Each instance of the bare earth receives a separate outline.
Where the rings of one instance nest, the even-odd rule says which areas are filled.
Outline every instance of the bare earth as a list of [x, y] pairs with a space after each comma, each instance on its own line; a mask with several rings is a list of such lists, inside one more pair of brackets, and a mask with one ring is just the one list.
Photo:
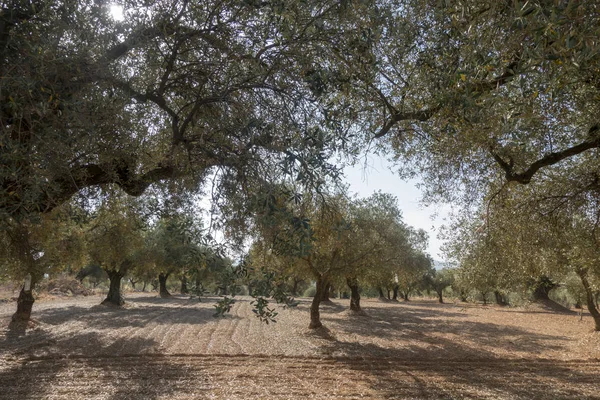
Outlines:
[[590, 331], [594, 323], [588, 315], [556, 313], [536, 306], [518, 309], [476, 305], [444, 304], [423, 300], [401, 303], [384, 303], [374, 300], [362, 300], [366, 316], [351, 315], [347, 310], [348, 300], [323, 305], [322, 320], [329, 330], [311, 331], [307, 329], [309, 300], [304, 298], [296, 309], [281, 310], [276, 324], [262, 325], [251, 311], [250, 298], [239, 298], [228, 317], [213, 319], [215, 298], [199, 302], [180, 297], [161, 299], [148, 293], [129, 295], [127, 308], [117, 309], [98, 305], [100, 297], [49, 299], [36, 302], [34, 309], [35, 326], [28, 330], [9, 328], [10, 315], [15, 309], [15, 303], [0, 303], [0, 399], [396, 399], [600, 399], [600, 333]]

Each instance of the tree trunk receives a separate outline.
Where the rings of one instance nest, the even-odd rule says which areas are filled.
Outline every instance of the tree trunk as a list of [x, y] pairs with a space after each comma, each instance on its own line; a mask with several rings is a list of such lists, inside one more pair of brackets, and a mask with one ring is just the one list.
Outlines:
[[142, 292], [145, 292], [146, 290], [147, 282], [145, 279], [143, 282]]
[[168, 291], [166, 285], [167, 280], [170, 274], [161, 273], [158, 275], [159, 285], [159, 294], [161, 298], [164, 298], [172, 296], [171, 295]]
[[302, 281], [301, 279], [293, 278], [293, 285], [291, 289], [291, 295], [294, 296], [298, 296], [297, 290], [298, 292], [298, 286]]
[[548, 301], [550, 300], [549, 296], [549, 292], [557, 286], [554, 282], [551, 281], [549, 277], [541, 276], [535, 284], [536, 285], [534, 289], [533, 294], [534, 300], [539, 301]]
[[437, 291], [438, 298], [438, 302], [441, 304], [443, 304], [444, 303], [443, 298], [443, 291]]
[[398, 300], [399, 286], [397, 285], [396, 284], [393, 288], [393, 295], [392, 300], [396, 301]]
[[347, 284], [351, 291], [350, 308], [352, 311], [359, 312], [361, 311], [360, 300], [360, 295], [357, 278], [353, 277], [352, 278], [348, 277], [346, 280]]
[[109, 291], [105, 300], [101, 304], [109, 305], [122, 306], [125, 302], [120, 289], [121, 284], [121, 280], [124, 275], [120, 270], [112, 269], [110, 270], [105, 270], [109, 277], [110, 282]]
[[131, 278], [130, 277], [129, 281], [132, 286], [132, 289], [135, 290], [135, 284], [138, 282], [134, 280]]
[[409, 291], [407, 290], [403, 292], [402, 291], [402, 296], [404, 301], [410, 301], [409, 298]]
[[387, 299], [390, 300], [391, 300], [391, 296], [390, 294], [391, 292], [389, 288], [385, 290], [387, 290]]
[[321, 293], [321, 296], [320, 300], [321, 302], [330, 301], [330, 294], [331, 284], [327, 283], [326, 283]]
[[323, 294], [326, 290], [328, 285], [323, 277], [319, 276], [316, 283], [316, 291], [311, 304], [310, 313], [310, 320], [309, 329], [314, 329], [322, 327], [322, 324], [320, 320], [320, 315], [319, 308], [322, 297], [323, 299]]
[[587, 307], [594, 320], [595, 326], [595, 331], [600, 331], [600, 312], [597, 307], [595, 303], [595, 296], [593, 291], [590, 286], [587, 274], [587, 270], [579, 269], [576, 271], [580, 278], [584, 287], [586, 293], [586, 297]]
[[483, 301], [483, 305], [487, 305], [487, 292], [481, 292], [482, 297]]
[[184, 275], [182, 275], [181, 280], [181, 286], [180, 293], [183, 294], [188, 294], [189, 292], [187, 285], [187, 277]]
[[335, 287], [332, 286], [334, 285], [330, 285], [329, 290], [329, 298], [336, 298], [336, 292]]
[[381, 287], [378, 287], [379, 295], [380, 299], [385, 299], [385, 296], [383, 291]]
[[13, 322], [24, 321], [29, 321], [31, 314], [33, 305], [35, 301], [33, 294], [33, 290], [35, 282], [33, 280], [31, 274], [29, 274], [25, 281], [23, 286], [20, 292], [17, 302], [17, 311], [13, 314], [12, 319]]
[[496, 304], [500, 306], [506, 306], [507, 304], [507, 303], [504, 297], [500, 292], [496, 290], [494, 293]]

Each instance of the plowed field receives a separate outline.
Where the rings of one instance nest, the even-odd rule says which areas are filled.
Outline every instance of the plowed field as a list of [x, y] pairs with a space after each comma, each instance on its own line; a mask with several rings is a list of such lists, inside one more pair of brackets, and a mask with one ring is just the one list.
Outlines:
[[100, 297], [61, 299], [38, 301], [34, 307], [35, 327], [27, 329], [8, 328], [14, 303], [0, 303], [0, 399], [356, 399], [360, 398], [377, 399], [480, 399], [600, 399], [600, 334], [590, 331], [593, 325], [589, 316], [557, 313], [537, 307], [515, 309], [476, 305], [440, 304], [424, 300], [405, 303], [383, 303], [373, 300], [362, 301], [367, 316], [356, 316], [346, 312], [347, 300], [323, 305], [322, 320], [329, 330], [311, 331], [307, 330], [309, 301], [304, 299], [296, 309], [281, 310], [276, 324], [262, 325], [251, 311], [250, 298], [239, 298], [228, 317], [217, 319], [212, 317], [215, 298], [200, 303], [183, 298], [161, 299], [149, 294], [132, 294], [123, 310], [98, 305]]

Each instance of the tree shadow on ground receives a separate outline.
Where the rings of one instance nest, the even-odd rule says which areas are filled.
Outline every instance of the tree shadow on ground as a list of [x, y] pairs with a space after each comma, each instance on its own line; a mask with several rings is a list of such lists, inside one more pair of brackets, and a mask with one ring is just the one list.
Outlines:
[[[552, 360], [539, 360], [517, 359], [498, 357], [486, 360], [406, 360], [402, 351], [385, 349], [386, 357], [338, 359], [337, 365], [346, 367], [360, 372], [370, 384], [371, 388], [383, 399], [407, 399], [411, 398], [428, 399], [464, 399], [597, 399], [597, 377], [600, 372], [600, 365], [596, 363], [577, 363]], [[382, 351], [374, 344], [354, 344], [362, 347], [362, 354], [376, 354]]]
[[[0, 368], [0, 399], [14, 399], [45, 398], [49, 396], [58, 396], [62, 393], [76, 394], [76, 398], [98, 398], [100, 393], [104, 399], [129, 399], [134, 394], [143, 393], [145, 399], [156, 399], [177, 392], [177, 385], [167, 383], [152, 390], [146, 390], [155, 377], [146, 375], [152, 370], [140, 365], [130, 357], [125, 356], [69, 355], [71, 341], [61, 343], [55, 343], [51, 353], [35, 356], [35, 347], [27, 349], [28, 356], [10, 355], [2, 354], [4, 360]], [[106, 343], [98, 332], [85, 332], [72, 335], [73, 341], [86, 343], [92, 353], [98, 352], [99, 347], [106, 354], [118, 353], [121, 347], [134, 349], [136, 354], [151, 354], [159, 345], [153, 339], [137, 338], [120, 339], [112, 343]], [[168, 369], [170, 375], [185, 379], [186, 373], [185, 366], [168, 364], [168, 360], [159, 357], [155, 362], [165, 364], [158, 369]], [[49, 333], [46, 337], [51, 340]]]
[[[335, 347], [323, 349], [325, 354], [340, 354], [352, 356], [360, 356], [364, 350], [365, 341], [379, 344], [372, 349], [379, 352], [371, 356], [385, 356], [387, 352], [394, 351], [404, 359], [424, 358], [447, 359], [488, 359], [498, 357], [498, 353], [508, 353], [517, 355], [528, 356], [550, 350], [560, 351], [565, 349], [569, 339], [561, 336], [535, 333], [518, 327], [482, 322], [464, 320], [464, 314], [456, 313], [439, 308], [431, 309], [408, 308], [399, 306], [382, 308], [372, 307], [363, 307], [368, 317], [332, 318], [324, 314], [324, 324], [335, 332], [339, 332], [340, 341], [334, 343]], [[359, 337], [362, 343], [356, 342]], [[347, 331], [353, 335], [345, 335]]]

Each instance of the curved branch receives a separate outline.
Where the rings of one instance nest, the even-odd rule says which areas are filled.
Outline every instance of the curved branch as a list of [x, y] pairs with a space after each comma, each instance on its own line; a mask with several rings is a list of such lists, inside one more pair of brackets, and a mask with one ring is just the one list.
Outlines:
[[575, 156], [591, 149], [600, 147], [600, 137], [594, 137], [600, 126], [594, 125], [589, 131], [589, 138], [578, 144], [558, 152], [551, 152], [528, 166], [523, 172], [515, 172], [514, 164], [512, 159], [508, 162], [501, 157], [497, 152], [491, 150], [491, 154], [499, 166], [504, 170], [507, 181], [512, 181], [524, 184], [528, 184], [536, 173], [542, 168], [556, 164], [567, 158]]
[[405, 113], [395, 113], [385, 124], [380, 130], [380, 131], [373, 136], [376, 138], [380, 138], [386, 135], [393, 126], [397, 123], [401, 121], [411, 120], [420, 121], [424, 122], [432, 118], [435, 113], [441, 109], [441, 106], [436, 106], [431, 108], [418, 111], [411, 112]]

